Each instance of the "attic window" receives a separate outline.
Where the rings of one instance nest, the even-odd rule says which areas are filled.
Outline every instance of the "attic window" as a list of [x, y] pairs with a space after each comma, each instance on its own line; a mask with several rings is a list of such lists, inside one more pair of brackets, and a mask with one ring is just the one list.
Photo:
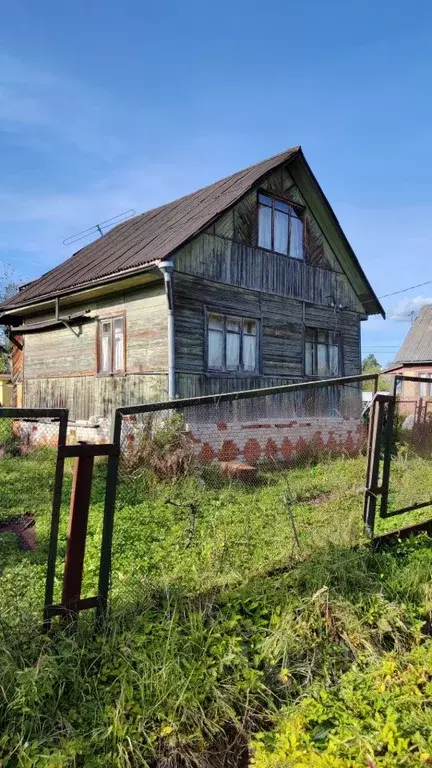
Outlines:
[[292, 204], [267, 195], [263, 193], [258, 193], [258, 246], [279, 253], [298, 259], [304, 259], [304, 224], [301, 210]]

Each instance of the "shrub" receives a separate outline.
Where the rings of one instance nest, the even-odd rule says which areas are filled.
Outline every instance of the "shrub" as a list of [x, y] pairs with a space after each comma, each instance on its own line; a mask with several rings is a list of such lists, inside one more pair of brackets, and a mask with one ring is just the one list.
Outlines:
[[428, 643], [401, 657], [394, 654], [386, 656], [371, 667], [366, 663], [358, 665], [344, 675], [339, 686], [333, 691], [320, 690], [302, 700], [296, 708], [290, 708], [280, 720], [276, 732], [261, 734], [254, 741], [254, 757], [251, 764], [256, 768], [341, 768], [386, 768], [432, 765], [432, 710], [430, 706], [432, 691], [432, 643]]
[[4, 455], [9, 457], [13, 457], [21, 455], [21, 440], [19, 436], [12, 433], [3, 439], [3, 447]]
[[159, 422], [152, 415], [144, 422], [137, 448], [130, 447], [126, 452], [124, 459], [124, 470], [129, 474], [145, 468], [150, 468], [158, 479], [175, 479], [187, 475], [193, 466], [195, 459], [190, 436], [185, 430], [183, 417], [179, 414], [175, 413], [163, 422]]

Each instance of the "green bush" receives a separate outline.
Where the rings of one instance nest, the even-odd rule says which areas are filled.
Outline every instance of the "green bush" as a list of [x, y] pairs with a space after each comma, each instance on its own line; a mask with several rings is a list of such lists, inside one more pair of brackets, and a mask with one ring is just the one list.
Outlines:
[[259, 735], [254, 741], [254, 757], [252, 761], [254, 768], [368, 768], [413, 768], [432, 764], [432, 643], [428, 643], [403, 656], [388, 655], [371, 667], [369, 659], [357, 665], [343, 677], [335, 690], [317, 690], [299, 703], [295, 708], [290, 708], [280, 720], [276, 732]]

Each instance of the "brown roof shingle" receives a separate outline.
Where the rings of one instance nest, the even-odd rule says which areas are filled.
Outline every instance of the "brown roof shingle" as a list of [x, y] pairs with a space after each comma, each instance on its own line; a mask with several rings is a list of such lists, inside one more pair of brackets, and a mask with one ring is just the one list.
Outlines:
[[146, 212], [119, 224], [102, 237], [86, 246], [59, 265], [26, 286], [14, 297], [4, 305], [5, 309], [16, 307], [66, 292], [112, 275], [157, 262], [163, 259], [211, 222], [214, 218], [241, 198], [257, 180], [301, 151], [298, 146], [288, 150], [172, 202]]
[[232, 206], [257, 183], [276, 168], [297, 158], [301, 159], [318, 191], [322, 201], [337, 230], [343, 248], [348, 254], [348, 259], [357, 278], [357, 291], [367, 314], [384, 313], [382, 308], [369, 283], [330, 206], [304, 157], [301, 147], [294, 147], [172, 202], [146, 212], [119, 224], [97, 240], [84, 247], [58, 266], [27, 285], [15, 296], [6, 302], [1, 309], [6, 310], [15, 309], [76, 291], [94, 284], [114, 279], [118, 275], [124, 275], [146, 269], [166, 258], [183, 244], [211, 224], [219, 215]]

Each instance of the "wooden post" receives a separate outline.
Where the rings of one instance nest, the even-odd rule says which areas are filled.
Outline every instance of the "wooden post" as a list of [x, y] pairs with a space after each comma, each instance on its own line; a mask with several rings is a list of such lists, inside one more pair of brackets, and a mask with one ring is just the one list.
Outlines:
[[67, 613], [72, 614], [77, 612], [81, 594], [85, 549], [92, 482], [94, 459], [93, 455], [78, 456], [75, 460], [69, 519], [66, 556], [64, 572], [62, 601]]

